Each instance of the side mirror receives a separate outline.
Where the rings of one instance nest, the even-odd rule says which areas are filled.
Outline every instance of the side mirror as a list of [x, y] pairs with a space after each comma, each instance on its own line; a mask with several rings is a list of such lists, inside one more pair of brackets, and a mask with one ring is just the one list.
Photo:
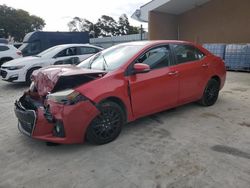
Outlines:
[[134, 71], [135, 74], [140, 73], [146, 73], [150, 71], [150, 66], [146, 64], [141, 63], [136, 63], [136, 65], [135, 63], [133, 67]]

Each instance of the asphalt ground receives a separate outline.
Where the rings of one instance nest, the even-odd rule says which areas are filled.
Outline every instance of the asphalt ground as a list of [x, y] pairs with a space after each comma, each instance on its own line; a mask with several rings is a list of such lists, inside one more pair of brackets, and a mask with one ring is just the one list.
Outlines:
[[240, 188], [250, 188], [250, 73], [228, 72], [226, 84], [220, 94], [218, 102], [213, 107], [203, 107], [194, 103], [156, 114], [138, 120], [125, 126], [120, 136], [114, 142], [100, 146], [95, 146], [87, 144], [79, 145], [70, 145], [48, 146], [43, 142], [32, 139], [20, 133], [17, 128], [17, 120], [13, 112], [14, 103], [27, 87], [21, 84], [12, 84], [0, 80], [0, 188], [28, 187], [32, 188], [47, 187], [54, 187], [67, 188], [71, 187], [88, 188], [132, 188], [136, 187], [149, 188], [179, 188], [183, 187]]

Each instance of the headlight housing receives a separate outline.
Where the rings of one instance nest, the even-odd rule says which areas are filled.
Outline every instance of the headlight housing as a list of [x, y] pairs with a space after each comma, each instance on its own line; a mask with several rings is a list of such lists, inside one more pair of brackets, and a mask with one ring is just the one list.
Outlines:
[[23, 65], [19, 65], [21, 66], [14, 66], [6, 67], [7, 70], [16, 70], [21, 69], [25, 66]]
[[61, 91], [47, 95], [47, 99], [55, 102], [61, 104], [68, 105], [72, 105], [78, 103], [78, 102], [87, 100], [87, 98], [79, 93], [80, 92], [78, 92], [74, 90], [71, 89], [67, 90]]

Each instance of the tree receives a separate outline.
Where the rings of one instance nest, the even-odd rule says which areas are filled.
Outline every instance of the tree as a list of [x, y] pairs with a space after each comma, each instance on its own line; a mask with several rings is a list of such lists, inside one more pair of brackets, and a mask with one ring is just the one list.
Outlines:
[[28, 12], [21, 9], [16, 9], [9, 7], [5, 5], [0, 5], [0, 29], [2, 29], [5, 37], [11, 36], [14, 37], [15, 41], [22, 41], [23, 37], [29, 32], [35, 31], [38, 30], [42, 30], [45, 25], [45, 21], [41, 18], [37, 16], [33, 15], [30, 15]]
[[105, 15], [101, 16], [96, 23], [93, 23], [86, 19], [81, 18], [77, 17], [74, 17], [73, 20], [68, 23], [69, 31], [86, 31], [90, 33], [90, 37], [98, 37], [103, 36], [101, 37], [114, 36], [124, 35], [133, 34], [138, 34], [139, 32], [139, 28], [130, 25], [128, 18], [126, 14], [122, 14], [119, 18], [118, 22], [115, 21], [112, 17]]
[[100, 36], [115, 36], [119, 35], [119, 30], [117, 22], [111, 17], [106, 15], [103, 15], [100, 19], [99, 17], [97, 24], [96, 22], [96, 27], [100, 28]]
[[69, 31], [74, 32], [86, 32], [86, 31], [90, 33], [90, 37], [92, 38], [95, 37], [96, 32], [98, 35], [100, 32], [99, 30], [95, 28], [95, 24], [94, 24], [91, 22], [89, 20], [78, 17], [74, 17], [73, 20], [68, 23]]
[[119, 31], [121, 35], [125, 35], [128, 34], [129, 28], [130, 25], [127, 17], [126, 14], [122, 14], [119, 18], [118, 25], [119, 23], [118, 29], [119, 27]]
[[69, 31], [74, 32], [89, 32], [90, 38], [93, 38], [100, 35], [101, 30], [96, 26], [97, 25], [93, 23], [86, 19], [85, 19], [78, 17], [74, 17], [73, 20], [68, 23]]
[[122, 14], [119, 18], [119, 21], [118, 22], [120, 35], [136, 34], [138, 34], [140, 29], [137, 27], [131, 26], [129, 22], [128, 18], [126, 14]]
[[91, 25], [92, 27], [93, 23], [86, 19], [83, 19], [79, 17], [74, 17], [73, 20], [68, 23], [69, 30], [72, 31], [77, 32], [84, 31], [88, 31], [88, 33], [91, 29]]
[[[140, 27], [130, 26], [129, 29], [128, 34], [139, 34], [140, 32]], [[142, 32], [144, 32], [143, 30]]]

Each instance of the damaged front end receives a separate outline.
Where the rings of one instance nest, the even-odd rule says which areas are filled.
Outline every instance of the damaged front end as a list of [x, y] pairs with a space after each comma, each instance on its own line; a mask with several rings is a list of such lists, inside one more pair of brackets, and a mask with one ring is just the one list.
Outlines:
[[[36, 122], [37, 117], [36, 112], [36, 108], [34, 108], [33, 103], [29, 103], [23, 98], [26, 96], [23, 96], [19, 99], [20, 100], [15, 102], [15, 112], [16, 116], [18, 119], [18, 129], [23, 133], [29, 136], [31, 136], [34, 130], [34, 126]], [[30, 107], [27, 107], [28, 106]]]
[[[23, 96], [19, 100], [15, 102], [15, 113], [18, 120], [18, 127], [21, 132], [31, 137], [49, 142], [66, 144], [83, 143], [85, 138], [85, 132], [88, 126], [95, 117], [100, 113], [99, 111], [93, 102], [77, 91], [72, 88], [98, 78], [100, 73], [97, 74], [83, 75], [71, 75], [59, 77], [53, 88], [50, 87], [46, 95], [41, 95], [38, 90], [39, 86], [41, 90], [42, 88], [35, 79], [28, 92], [25, 92]], [[78, 79], [74, 81], [73, 77]]]
[[33, 72], [32, 76], [31, 78], [39, 96], [44, 96], [48, 94], [49, 93], [53, 93], [58, 91], [62, 91], [62, 90], [75, 88], [79, 86], [89, 82], [103, 77], [106, 73], [105, 71], [97, 70], [85, 69], [73, 66], [67, 65], [59, 65], [57, 66], [52, 66], [48, 68], [43, 68]]

